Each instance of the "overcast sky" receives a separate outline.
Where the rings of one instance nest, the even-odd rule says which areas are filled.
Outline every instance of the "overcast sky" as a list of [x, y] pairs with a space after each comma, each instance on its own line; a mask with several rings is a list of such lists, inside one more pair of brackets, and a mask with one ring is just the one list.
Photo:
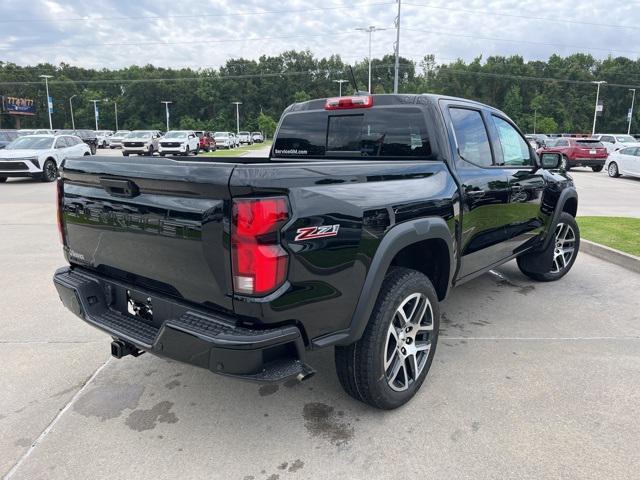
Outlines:
[[[263, 54], [272, 55], [290, 49], [309, 49], [318, 56], [340, 54], [347, 63], [367, 57], [367, 34], [353, 29], [370, 25], [390, 29], [373, 33], [373, 57], [392, 52], [395, 35], [393, 25], [397, 7], [393, 0], [308, 1], [296, 0], [271, 1], [187, 0], [107, 0], [93, 1], [71, 0], [0, 0], [0, 61], [28, 64], [65, 62], [84, 67], [111, 68], [152, 63], [159, 66], [182, 67], [217, 67], [233, 57], [256, 58]], [[582, 1], [544, 0], [479, 0], [455, 1], [403, 0], [402, 14], [401, 55], [417, 60], [427, 53], [434, 53], [438, 62], [449, 62], [459, 57], [469, 61], [476, 56], [520, 54], [527, 59], [545, 59], [555, 52], [564, 55], [580, 51], [602, 58], [608, 55], [638, 58], [640, 50], [640, 9], [637, 3], [618, 0]]]

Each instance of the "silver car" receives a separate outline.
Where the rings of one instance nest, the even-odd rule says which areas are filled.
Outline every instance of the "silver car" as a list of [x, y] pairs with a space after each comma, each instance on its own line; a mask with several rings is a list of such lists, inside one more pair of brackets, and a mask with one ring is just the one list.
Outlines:
[[152, 156], [158, 149], [158, 145], [161, 135], [159, 131], [155, 130], [135, 130], [125, 136], [122, 142], [123, 156], [128, 156], [131, 154], [145, 155]]
[[113, 149], [116, 148], [122, 148], [122, 142], [125, 136], [132, 132], [129, 130], [119, 130], [113, 134], [109, 139], [108, 142], [109, 148]]

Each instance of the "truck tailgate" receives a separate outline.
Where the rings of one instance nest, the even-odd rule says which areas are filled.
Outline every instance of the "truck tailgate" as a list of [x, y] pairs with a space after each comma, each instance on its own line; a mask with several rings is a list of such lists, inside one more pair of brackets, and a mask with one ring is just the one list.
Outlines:
[[232, 310], [229, 241], [230, 196], [228, 182], [235, 165], [197, 161], [180, 161], [162, 158], [142, 157], [134, 158], [95, 157], [66, 160], [62, 174], [62, 216], [66, 257], [70, 263], [93, 269], [141, 288], [152, 289], [191, 302], [225, 310]]

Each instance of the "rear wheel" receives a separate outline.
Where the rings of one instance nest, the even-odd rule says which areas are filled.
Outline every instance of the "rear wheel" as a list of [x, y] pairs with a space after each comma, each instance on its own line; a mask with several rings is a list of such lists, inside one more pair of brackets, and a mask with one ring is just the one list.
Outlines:
[[619, 170], [616, 162], [610, 162], [609, 166], [607, 171], [609, 176], [615, 178], [620, 176]]
[[580, 232], [575, 218], [566, 212], [562, 212], [554, 233], [553, 257], [548, 271], [543, 273], [537, 272], [532, 272], [527, 269], [521, 258], [517, 258], [517, 263], [522, 273], [535, 280], [540, 281], [554, 281], [560, 279], [570, 271], [577, 257], [580, 244]]
[[122, 155], [126, 157], [129, 156], [129, 152], [123, 152]]
[[571, 167], [569, 165], [567, 157], [563, 155], [562, 157], [561, 164], [561, 168], [565, 171], [569, 171]]
[[49, 159], [44, 163], [43, 167], [43, 171], [40, 179], [44, 182], [52, 182], [56, 180], [58, 173], [57, 165], [54, 160]]
[[187, 146], [184, 154], [185, 156], [189, 156], [190, 154], [190, 150], [189, 146]]
[[594, 172], [598, 172], [602, 171], [603, 167], [604, 166], [600, 165], [598, 166], [593, 166], [591, 167], [593, 171]]
[[436, 293], [429, 279], [421, 273], [410, 269], [398, 268], [390, 271], [383, 283], [368, 324], [360, 340], [349, 346], [335, 348], [335, 360], [338, 378], [347, 393], [358, 400], [380, 409], [394, 409], [408, 402], [420, 388], [431, 365], [436, 347], [439, 325], [439, 306]]

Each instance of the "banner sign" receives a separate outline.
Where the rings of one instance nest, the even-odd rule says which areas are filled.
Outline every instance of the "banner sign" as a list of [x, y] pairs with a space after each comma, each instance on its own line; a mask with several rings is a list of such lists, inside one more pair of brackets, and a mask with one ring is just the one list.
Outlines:
[[598, 103], [596, 107], [596, 115], [598, 116], [602, 116], [603, 114], [603, 103], [602, 101], [598, 101]]
[[34, 101], [31, 99], [8, 96], [0, 96], [0, 112], [15, 115], [36, 115], [36, 109]]
[[97, 121], [99, 118], [99, 110], [97, 106], [95, 108], [95, 117]]
[[629, 121], [631, 121], [632, 117], [632, 110], [630, 109], [628, 110], [627, 119]]

